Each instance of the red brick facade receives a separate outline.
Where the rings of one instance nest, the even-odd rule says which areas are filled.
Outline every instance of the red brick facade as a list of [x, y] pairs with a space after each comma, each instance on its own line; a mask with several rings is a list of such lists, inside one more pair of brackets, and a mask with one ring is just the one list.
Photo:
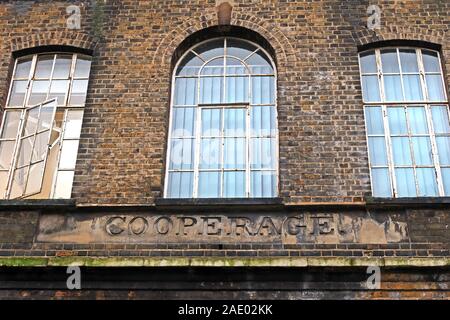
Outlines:
[[[71, 47], [92, 54], [93, 60], [72, 195], [73, 202], [45, 202], [37, 203], [0, 201], [0, 256], [44, 258], [44, 266], [59, 257], [154, 257], [253, 258], [326, 258], [331, 268], [340, 266], [333, 258], [374, 258], [379, 264], [385, 258], [395, 258], [401, 266], [419, 268], [417, 278], [425, 277], [421, 273], [442, 275], [444, 285], [448, 285], [450, 211], [448, 198], [420, 199], [411, 203], [391, 201], [372, 203], [364, 117], [358, 58], [358, 51], [362, 48], [384, 44], [418, 45], [437, 49], [441, 54], [447, 93], [450, 93], [450, 2], [441, 0], [404, 0], [352, 1], [329, 0], [311, 1], [263, 0], [231, 0], [231, 25], [220, 26], [217, 6], [225, 1], [205, 0], [173, 0], [19, 1], [8, 0], [0, 3], [0, 100], [2, 110], [6, 102], [14, 58], [24, 53], [49, 48]], [[367, 228], [385, 229], [385, 239], [347, 241], [343, 232], [325, 240], [288, 242], [280, 240], [255, 244], [239, 240], [207, 243], [191, 238], [185, 241], [149, 243], [134, 240], [117, 242], [99, 241], [94, 238], [63, 238], [70, 228], [85, 228], [83, 215], [94, 224], [107, 215], [151, 216], [169, 210], [176, 215], [184, 213], [186, 208], [180, 204], [159, 205], [158, 200], [163, 197], [172, 71], [178, 57], [189, 47], [210, 35], [238, 35], [256, 42], [272, 53], [277, 69], [279, 152], [279, 200], [268, 215], [301, 213], [308, 217], [320, 212], [340, 226], [348, 219], [369, 219]], [[219, 215], [252, 213], [264, 217], [265, 204], [240, 204], [234, 208], [222, 203], [215, 206], [189, 206], [188, 214], [212, 213]], [[81, 10], [81, 30], [67, 29], [67, 5], [78, 5]], [[367, 29], [367, 7], [374, 4], [381, 8], [381, 29]], [[411, 294], [410, 298], [450, 298], [448, 289], [434, 291], [427, 281], [422, 294]], [[53, 234], [62, 241], [40, 241], [39, 234]], [[56, 212], [55, 230], [43, 225]], [[377, 297], [401, 298], [387, 293], [389, 289]], [[395, 229], [392, 234], [399, 240], [390, 240], [389, 226]], [[401, 283], [391, 291], [402, 292]], [[365, 297], [376, 298], [377, 294], [368, 292]], [[420, 269], [421, 263], [430, 268]]]

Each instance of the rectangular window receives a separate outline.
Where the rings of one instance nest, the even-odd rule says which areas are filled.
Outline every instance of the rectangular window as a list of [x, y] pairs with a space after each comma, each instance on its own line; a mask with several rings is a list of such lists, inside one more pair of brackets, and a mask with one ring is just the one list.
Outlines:
[[[438, 53], [427, 50], [404, 48], [370, 50], [360, 54], [360, 64], [368, 148], [373, 196], [379, 197], [408, 197], [449, 196], [450, 142], [450, 116], [443, 84], [442, 72]], [[373, 77], [374, 82], [369, 85], [365, 77]], [[435, 77], [430, 82], [426, 79], [431, 76]]]
[[35, 55], [16, 59], [10, 90], [0, 129], [0, 199], [31, 198], [70, 198], [77, 154], [91, 61], [89, 57], [76, 54], [57, 53]]

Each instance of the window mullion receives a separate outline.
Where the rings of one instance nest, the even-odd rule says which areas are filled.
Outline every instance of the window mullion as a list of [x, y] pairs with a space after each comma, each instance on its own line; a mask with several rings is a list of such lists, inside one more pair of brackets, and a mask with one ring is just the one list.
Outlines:
[[64, 115], [62, 125], [62, 129], [60, 133], [58, 151], [58, 156], [57, 156], [55, 169], [55, 174], [53, 174], [52, 189], [50, 194], [50, 198], [53, 198], [56, 191], [56, 185], [57, 177], [59, 173], [59, 171], [61, 156], [62, 147], [63, 147], [64, 136], [66, 129], [67, 118], [69, 110], [67, 107], [64, 111]]
[[404, 108], [406, 122], [408, 135], [408, 141], [410, 149], [410, 153], [412, 161], [412, 165], [414, 177], [415, 186], [416, 190], [416, 197], [420, 195], [420, 190], [418, 182], [417, 172], [417, 168], [414, 151], [414, 146], [412, 142], [412, 137], [413, 137], [411, 129], [410, 121], [408, 113], [408, 106], [406, 105], [402, 108]]
[[[198, 197], [199, 175], [200, 155], [201, 137], [201, 123], [202, 109], [201, 107], [197, 107], [196, 118], [195, 150], [194, 167], [194, 179], [193, 198], [197, 198]], [[200, 89], [200, 85], [199, 83], [199, 87]]]
[[396, 51], [397, 61], [399, 68], [399, 75], [401, 82], [402, 94], [403, 100], [401, 101], [406, 101], [406, 97], [404, 85], [403, 76], [403, 72], [402, 68], [401, 63], [399, 52], [399, 50], [397, 47]]
[[[388, 169], [390, 178], [391, 188], [391, 193], [394, 197], [398, 196], [395, 170], [393, 158], [393, 151], [388, 118], [387, 108], [385, 104], [381, 104], [382, 112], [383, 122], [385, 137], [385, 143], [387, 151]], [[378, 80], [379, 84], [380, 96], [383, 102], [385, 101], [384, 80], [382, 69], [380, 49], [375, 49], [377, 69]]]
[[221, 120], [220, 143], [219, 145], [221, 149], [220, 152], [220, 175], [219, 177], [220, 181], [219, 185], [220, 189], [219, 193], [222, 198], [224, 194], [224, 183], [225, 185], [224, 179], [225, 181], [224, 173], [225, 161], [224, 157], [225, 149], [225, 132], [224, 134], [225, 126], [225, 107], [221, 108], [222, 115]]
[[431, 143], [431, 147], [433, 163], [435, 168], [436, 178], [438, 189], [439, 194], [440, 196], [444, 196], [445, 194], [444, 187], [442, 179], [442, 175], [441, 171], [439, 158], [435, 134], [430, 107], [429, 105], [425, 105], [425, 109], [426, 113], [427, 123], [429, 130], [430, 139]]

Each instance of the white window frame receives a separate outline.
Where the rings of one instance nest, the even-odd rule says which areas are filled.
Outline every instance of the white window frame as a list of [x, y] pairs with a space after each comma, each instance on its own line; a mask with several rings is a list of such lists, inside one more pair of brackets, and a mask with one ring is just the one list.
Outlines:
[[[275, 173], [275, 193], [273, 197], [277, 197], [279, 192], [279, 144], [278, 121], [278, 110], [277, 69], [271, 55], [261, 46], [251, 41], [245, 39], [227, 36], [208, 39], [194, 45], [185, 52], [178, 60], [173, 70], [171, 88], [171, 96], [169, 117], [168, 138], [165, 168], [164, 198], [169, 198], [168, 194], [169, 190], [169, 172], [193, 172], [193, 189], [192, 198], [198, 198], [199, 186], [199, 173], [205, 171], [225, 172], [226, 171], [245, 171], [246, 181], [245, 194], [244, 198], [252, 198], [251, 193], [251, 172], [256, 171], [270, 171]], [[224, 169], [224, 163], [222, 158], [219, 169], [200, 169], [201, 118], [201, 110], [205, 108], [220, 109], [234, 108], [246, 108], [246, 165], [244, 170]], [[214, 60], [224, 58], [224, 68], [226, 68], [227, 50], [227, 40], [229, 39], [248, 43], [257, 48], [244, 59], [233, 56], [233, 59], [239, 60], [248, 70], [248, 74], [236, 75], [232, 75], [239, 77], [247, 77], [249, 82], [248, 87], [248, 100], [250, 103], [243, 102], [233, 103], [218, 103], [204, 104], [200, 103], [200, 79], [203, 77], [223, 77], [224, 79], [222, 88], [224, 97], [226, 94], [226, 77], [231, 75], [202, 75], [202, 71], [204, 67]], [[275, 140], [275, 169], [251, 169], [250, 159], [252, 159], [250, 142], [251, 140], [250, 106], [273, 106], [275, 110], [275, 137], [269, 136]], [[195, 144], [195, 150], [193, 170], [170, 169], [170, 163], [172, 139], [173, 114], [174, 108], [185, 108], [188, 107], [197, 109], [195, 119], [195, 136], [193, 137]], [[261, 77], [270, 76], [274, 78], [274, 101], [270, 104], [257, 104], [251, 103], [252, 99], [252, 83], [251, 78], [256, 75]], [[195, 105], [175, 105], [176, 78], [196, 78], [198, 82], [196, 95], [197, 97]], [[266, 74], [262, 73], [252, 74], [248, 66], [245, 61], [260, 50], [270, 61], [274, 73]], [[193, 50], [207, 42], [218, 40], [224, 40], [224, 55], [215, 56], [206, 61]], [[187, 76], [185, 75], [177, 76], [177, 71], [181, 63], [189, 53], [192, 53], [203, 61], [203, 65], [201, 66], [197, 75]], [[220, 194], [219, 198], [223, 197], [224, 176], [222, 176], [221, 183]], [[222, 122], [226, 118], [223, 115]], [[223, 151], [221, 156], [223, 159]]]
[[[370, 75], [377, 76], [378, 85], [379, 89], [380, 101], [365, 101], [363, 92], [364, 114], [365, 124], [367, 124], [365, 112], [366, 107], [381, 107], [382, 111], [385, 143], [387, 159], [387, 165], [380, 166], [372, 165], [369, 144], [369, 137], [383, 137], [383, 135], [369, 134], [366, 126], [366, 144], [369, 157], [368, 158], [370, 173], [371, 191], [374, 195], [372, 168], [388, 168], [390, 183], [391, 197], [398, 198], [397, 179], [395, 172], [395, 168], [412, 168], [414, 172], [414, 177], [416, 192], [416, 197], [418, 197], [419, 188], [416, 168], [432, 168], [435, 170], [438, 193], [438, 197], [445, 197], [445, 193], [441, 168], [450, 168], [450, 165], [441, 165], [440, 163], [431, 113], [431, 106], [445, 106], [450, 118], [450, 111], [440, 52], [428, 48], [404, 46], [397, 47], [384, 47], [375, 49], [371, 49], [360, 52], [358, 56], [360, 80], [362, 92], [364, 90], [363, 83], [363, 75]], [[395, 165], [393, 158], [392, 138], [390, 132], [387, 108], [392, 107], [402, 107], [406, 113], [408, 107], [425, 107], [428, 130], [428, 134], [412, 134], [408, 117], [406, 118], [408, 131], [407, 135], [394, 135], [396, 136], [408, 137], [412, 161], [412, 165]], [[400, 76], [403, 97], [405, 100], [405, 92], [403, 80], [403, 74], [419, 74], [420, 80], [420, 84], [423, 95], [423, 101], [386, 101], [384, 86], [384, 74], [382, 70], [381, 51], [395, 49], [398, 61], [399, 72], [395, 74]], [[433, 165], [427, 166], [421, 165], [417, 165], [413, 153], [413, 147], [410, 138], [419, 136], [430, 137]], [[439, 74], [444, 93], [444, 99], [441, 101], [430, 101], [427, 88], [425, 74]], [[400, 58], [399, 51], [404, 49], [409, 50], [415, 50], [416, 54], [419, 71], [412, 73], [403, 72]], [[436, 53], [439, 64], [440, 72], [425, 72], [423, 61], [422, 50], [429, 51]], [[375, 51], [377, 73], [362, 73], [361, 55], [371, 51]]]
[[[70, 140], [79, 140], [79, 136], [77, 139], [73, 138], [65, 139], [65, 130], [68, 114], [72, 111], [84, 111], [85, 103], [81, 104], [71, 104], [70, 98], [73, 90], [74, 81], [89, 81], [90, 74], [86, 77], [75, 76], [76, 64], [80, 56], [91, 59], [90, 55], [71, 52], [51, 51], [22, 56], [15, 58], [13, 70], [10, 82], [7, 100], [3, 112], [2, 122], [0, 128], [0, 134], [4, 127], [6, 119], [5, 112], [16, 111], [21, 112], [19, 128], [19, 134], [24, 115], [27, 109], [34, 107], [28, 104], [32, 90], [34, 81], [49, 81], [50, 84], [47, 90], [45, 102], [47, 102], [50, 94], [51, 86], [53, 80], [68, 80], [68, 87], [64, 99], [64, 103], [59, 102], [56, 107], [56, 111], [64, 111], [62, 126], [59, 136], [56, 140], [50, 147], [48, 151], [55, 147], [59, 148], [54, 171], [50, 195], [48, 199], [55, 198], [57, 184], [57, 180], [59, 172], [70, 171], [74, 172], [75, 168], [68, 169], [66, 168], [60, 168], [61, 153], [63, 146], [63, 141]], [[70, 55], [72, 59], [68, 78], [58, 78], [54, 77], [54, 71], [58, 55]], [[50, 76], [47, 78], [35, 78], [35, 72], [39, 56], [53, 55], [53, 59]], [[14, 106], [9, 106], [10, 100], [12, 96], [12, 90], [15, 81], [27, 81], [25, 96], [22, 105]], [[19, 62], [31, 57], [31, 65], [28, 77], [18, 78], [14, 77]], [[9, 169], [7, 189], [0, 199], [9, 199], [10, 193], [10, 184], [13, 177], [11, 171], [14, 166], [14, 162], [12, 162]], [[14, 148], [16, 150], [21, 141], [16, 137]], [[46, 167], [44, 170], [44, 176], [47, 169]], [[23, 197], [30, 197], [30, 194]], [[45, 104], [43, 102], [36, 105]], [[53, 130], [57, 129], [53, 125]], [[13, 139], [4, 139], [8, 141]]]

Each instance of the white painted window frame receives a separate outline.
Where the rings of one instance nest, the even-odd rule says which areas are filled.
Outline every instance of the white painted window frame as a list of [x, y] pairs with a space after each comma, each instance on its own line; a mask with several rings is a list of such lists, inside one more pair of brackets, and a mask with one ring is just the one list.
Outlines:
[[[247, 111], [246, 116], [246, 166], [245, 170], [246, 176], [246, 182], [245, 198], [251, 198], [251, 172], [256, 171], [268, 171], [275, 172], [276, 181], [275, 186], [275, 193], [274, 197], [278, 197], [279, 187], [279, 145], [277, 101], [278, 97], [277, 83], [277, 72], [276, 65], [271, 56], [266, 50], [256, 43], [241, 38], [233, 37], [215, 37], [196, 44], [186, 51], [178, 60], [173, 70], [171, 89], [171, 97], [169, 117], [168, 141], [167, 146], [164, 192], [164, 198], [169, 198], [168, 194], [169, 188], [169, 173], [174, 172], [193, 172], [194, 177], [193, 182], [193, 193], [192, 198], [198, 198], [199, 184], [199, 175], [200, 171], [208, 171], [208, 169], [199, 169], [200, 163], [201, 121], [201, 110], [206, 107], [211, 108], [229, 108], [236, 107], [241, 108], [246, 107]], [[274, 77], [274, 104], [234, 103], [200, 104], [200, 79], [203, 77], [223, 77], [223, 95], [226, 96], [226, 77], [232, 76], [241, 77], [247, 77], [249, 82], [248, 87], [248, 101], [252, 102], [252, 84], [251, 77], [256, 75], [261, 77], [268, 76]], [[251, 136], [250, 131], [250, 106], [274, 106], [275, 110], [275, 138], [275, 148], [276, 152], [275, 159], [275, 169], [250, 169], [251, 152], [250, 141]], [[195, 145], [194, 166], [193, 170], [170, 169], [170, 163], [172, 139], [173, 111], [176, 108], [185, 108], [187, 107], [196, 108], [195, 129], [196, 130], [194, 138]], [[239, 60], [248, 69], [248, 74], [228, 75], [202, 75], [202, 71], [205, 66], [213, 60], [223, 58], [224, 60], [224, 68], [226, 68], [227, 48], [227, 39], [233, 39], [239, 41], [246, 42], [257, 48], [244, 59], [233, 56], [233, 59]], [[179, 105], [175, 106], [175, 86], [177, 78], [197, 78], [196, 105]], [[245, 61], [260, 50], [270, 61], [274, 73], [266, 74], [262, 73], [252, 74]], [[176, 74], [180, 64], [189, 53], [192, 53], [204, 62], [197, 75], [189, 76], [177, 76]], [[200, 56], [194, 49], [208, 42], [217, 40], [224, 39], [224, 55], [216, 56], [206, 61]], [[222, 175], [221, 181], [220, 198], [223, 194], [224, 176]], [[224, 164], [222, 159], [219, 169], [211, 169], [210, 171], [223, 171]], [[240, 170], [229, 170], [232, 171], [242, 171]], [[222, 144], [224, 143], [224, 139], [222, 139]]]
[[[440, 165], [439, 158], [436, 142], [436, 135], [434, 130], [431, 112], [431, 106], [445, 106], [450, 118], [450, 113], [446, 87], [443, 72], [441, 56], [438, 51], [430, 49], [418, 47], [398, 46], [400, 47], [385, 47], [366, 50], [359, 53], [359, 68], [361, 88], [364, 91], [363, 82], [363, 75], [376, 75], [379, 88], [380, 101], [375, 102], [371, 101], [365, 101], [363, 96], [364, 110], [368, 107], [381, 107], [383, 120], [384, 134], [388, 166], [380, 166], [372, 165], [369, 144], [369, 137], [384, 137], [380, 135], [369, 134], [366, 126], [366, 144], [369, 156], [368, 158], [370, 171], [371, 191], [374, 195], [372, 168], [387, 168], [389, 172], [391, 197], [398, 198], [398, 194], [395, 171], [395, 168], [412, 168], [414, 172], [414, 176], [416, 192], [416, 197], [420, 196], [417, 176], [416, 172], [417, 168], [433, 168], [435, 171], [439, 197], [445, 197], [445, 193], [441, 168], [450, 168], [450, 165]], [[412, 161], [412, 165], [394, 165], [392, 142], [391, 136], [389, 128], [387, 107], [403, 107], [405, 112], [407, 112], [407, 107], [421, 106], [425, 108], [428, 130], [428, 134], [412, 134], [411, 131], [408, 117], [406, 116], [408, 135], [394, 135], [408, 137], [411, 153]], [[419, 74], [424, 101], [386, 101], [384, 87], [384, 74], [382, 70], [381, 55], [381, 50], [395, 49], [398, 61], [399, 69], [399, 73], [387, 73], [401, 76], [400, 77], [403, 98], [405, 98], [405, 92], [403, 80], [403, 74]], [[433, 165], [429, 166], [417, 165], [414, 158], [413, 149], [411, 138], [421, 136], [430, 137]], [[427, 88], [425, 74], [439, 74], [444, 93], [444, 99], [441, 101], [430, 101]], [[399, 51], [403, 49], [415, 50], [418, 64], [419, 72], [411, 73], [402, 72], [402, 68]], [[436, 52], [439, 63], [440, 72], [425, 72], [423, 63], [422, 50]], [[363, 73], [361, 63], [361, 55], [374, 50], [375, 54], [377, 71], [376, 73]], [[364, 112], [365, 125], [368, 123]]]
[[[38, 78], [39, 81], [45, 80], [50, 82], [45, 101], [47, 101], [50, 93], [52, 80], [58, 80], [63, 78], [53, 78], [56, 61], [58, 55], [72, 55], [72, 60], [68, 79], [63, 79], [69, 81], [67, 91], [64, 100], [64, 104], [58, 104], [55, 111], [64, 110], [63, 125], [62, 129], [58, 138], [49, 148], [49, 150], [55, 147], [59, 148], [57, 160], [57, 164], [54, 169], [50, 198], [54, 198], [58, 172], [63, 171], [75, 171], [60, 168], [61, 153], [63, 145], [63, 140], [78, 140], [80, 139], [64, 139], [65, 133], [66, 120], [69, 112], [73, 110], [84, 110], [85, 104], [69, 104], [70, 99], [72, 92], [74, 81], [79, 80], [85, 80], [89, 81], [89, 77], [75, 77], [75, 71], [76, 65], [79, 56], [84, 57], [90, 57], [87, 55], [70, 52], [50, 51], [15, 58], [12, 76], [10, 80], [8, 95], [6, 104], [3, 113], [11, 111], [17, 111], [21, 112], [19, 130], [20, 131], [26, 110], [33, 107], [28, 104], [32, 89], [33, 83], [36, 79], [34, 77], [37, 65], [38, 57], [45, 55], [53, 55], [53, 59], [51, 72], [49, 78]], [[15, 81], [27, 81], [26, 92], [22, 106], [8, 106], [11, 98], [13, 85]], [[22, 60], [31, 57], [31, 65], [28, 77], [24, 78], [15, 78], [17, 66], [20, 60]], [[10, 186], [12, 178], [14, 162], [12, 162], [8, 171], [8, 181], [7, 188], [0, 199], [9, 199], [10, 191]], [[6, 116], [3, 115], [0, 127], [0, 134], [5, 126]], [[17, 137], [15, 140], [14, 150], [16, 150], [21, 140]], [[0, 139], [2, 141], [7, 140], [12, 142], [12, 139]], [[43, 176], [45, 176], [46, 169], [45, 167]]]

